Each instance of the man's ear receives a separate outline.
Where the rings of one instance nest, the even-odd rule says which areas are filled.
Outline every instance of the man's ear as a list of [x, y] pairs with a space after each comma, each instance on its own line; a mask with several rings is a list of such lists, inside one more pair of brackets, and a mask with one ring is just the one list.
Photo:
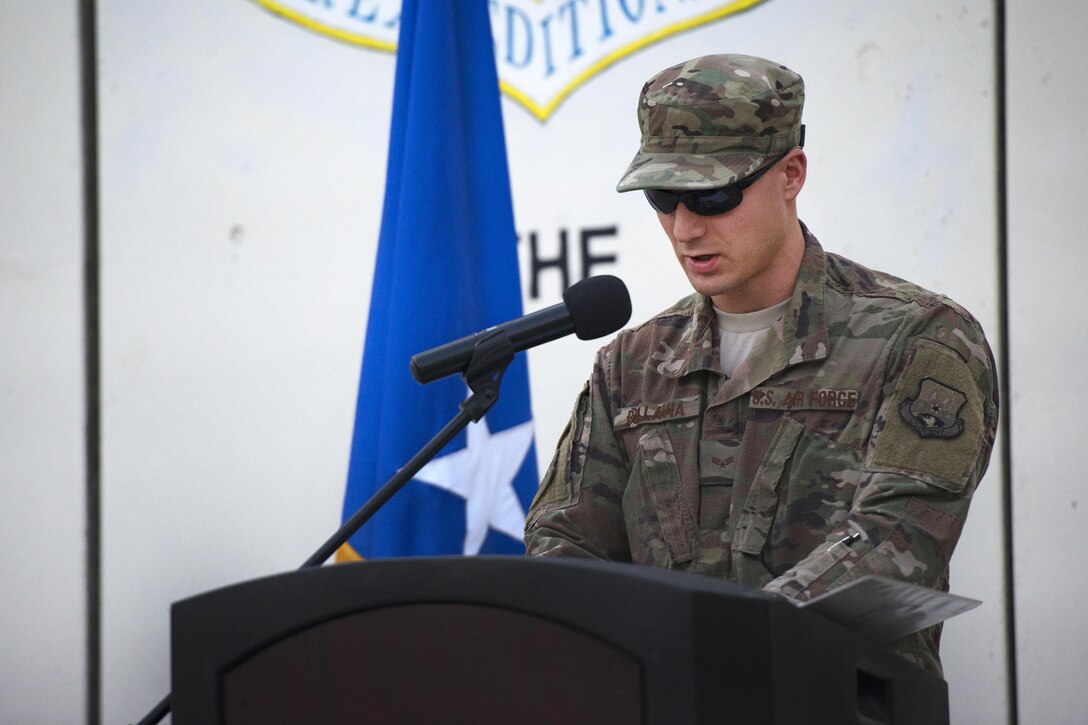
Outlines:
[[796, 147], [783, 161], [785, 167], [786, 179], [784, 190], [787, 200], [794, 200], [803, 187], [807, 176], [807, 157], [802, 149]]

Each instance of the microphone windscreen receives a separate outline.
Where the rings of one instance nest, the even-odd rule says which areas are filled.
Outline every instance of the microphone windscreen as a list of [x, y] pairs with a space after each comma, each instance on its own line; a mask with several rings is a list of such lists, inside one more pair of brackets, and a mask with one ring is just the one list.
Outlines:
[[563, 294], [563, 299], [568, 309], [577, 337], [584, 340], [594, 339], [615, 332], [627, 323], [631, 315], [631, 300], [625, 284], [617, 277], [610, 275], [601, 275], [584, 279], [571, 286]]

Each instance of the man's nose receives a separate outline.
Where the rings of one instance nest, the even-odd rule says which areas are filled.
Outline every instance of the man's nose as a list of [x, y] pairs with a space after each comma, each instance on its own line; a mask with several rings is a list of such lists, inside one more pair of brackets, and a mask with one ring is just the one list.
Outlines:
[[699, 238], [705, 234], [705, 218], [692, 212], [682, 202], [678, 203], [674, 213], [673, 234], [677, 242], [688, 242]]

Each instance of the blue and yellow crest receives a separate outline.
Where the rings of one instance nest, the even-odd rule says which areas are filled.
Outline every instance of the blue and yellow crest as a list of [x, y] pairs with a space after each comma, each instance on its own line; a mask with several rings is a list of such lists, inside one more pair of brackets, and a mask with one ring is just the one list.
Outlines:
[[[643, 48], [678, 34], [750, 9], [766, 0], [550, 0], [492, 0], [489, 5], [496, 60], [502, 92], [544, 122], [569, 95], [604, 69]], [[312, 31], [354, 45], [386, 52], [396, 52], [401, 0], [251, 0], [271, 12]]]

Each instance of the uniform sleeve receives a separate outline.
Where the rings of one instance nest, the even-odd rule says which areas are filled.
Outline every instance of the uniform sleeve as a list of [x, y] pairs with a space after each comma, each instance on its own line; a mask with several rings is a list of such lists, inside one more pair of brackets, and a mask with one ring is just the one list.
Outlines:
[[606, 377], [612, 355], [606, 348], [598, 353], [592, 377], [579, 396], [572, 416], [562, 435], [553, 459], [528, 512], [525, 532], [526, 554], [534, 556], [568, 556], [619, 561], [631, 561], [621, 505], [623, 493], [629, 474], [624, 454], [613, 430]]
[[873, 428], [867, 446], [860, 480], [849, 511], [823, 543], [763, 589], [803, 601], [866, 575], [879, 575], [946, 590], [948, 564], [960, 534], [974, 492], [987, 467], [996, 432], [998, 409], [997, 385], [992, 354], [977, 323], [965, 313], [942, 305], [894, 347]]

